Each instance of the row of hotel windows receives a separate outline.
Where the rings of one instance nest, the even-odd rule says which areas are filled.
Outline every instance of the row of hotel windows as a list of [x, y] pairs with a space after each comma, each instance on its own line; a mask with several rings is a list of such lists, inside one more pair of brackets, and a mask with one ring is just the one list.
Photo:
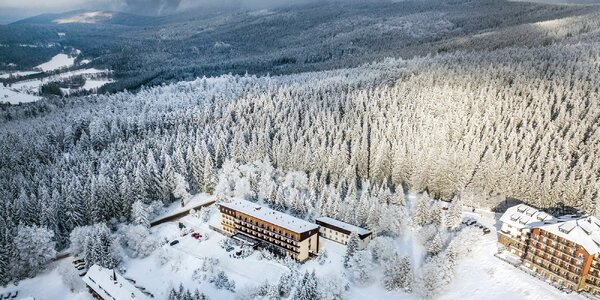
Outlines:
[[325, 237], [336, 241], [337, 242], [339, 242], [345, 245], [346, 243], [347, 245], [347, 239], [342, 238], [344, 237], [339, 238], [336, 236], [329, 236], [325, 235]]
[[[567, 248], [563, 245], [561, 245], [557, 248], [560, 250], [567, 253], [571, 255], [573, 255], [575, 251], [573, 248], [571, 248], [567, 251], [564, 249]], [[556, 247], [547, 246], [543, 244], [540, 245], [539, 249], [544, 250], [547, 248], [550, 249], [557, 249]], [[581, 258], [583, 258], [585, 256], [581, 253], [580, 253], [577, 255]], [[556, 242], [551, 245], [556, 246]]]
[[[281, 235], [272, 234], [272, 233], [267, 231], [265, 232], [261, 232], [261, 229], [249, 228], [252, 230], [258, 232], [258, 234], [263, 235], [266, 237], [273, 238], [283, 241], [289, 244], [294, 244], [292, 245], [297, 246], [298, 244], [295, 240], [288, 238], [286, 238]], [[248, 225], [245, 226], [249, 227]]]
[[554, 243], [557, 241], [563, 244], [570, 246], [574, 246], [574, 244], [570, 241], [564, 238], [559, 237], [555, 235], [544, 231], [543, 233], [539, 233], [536, 237], [536, 239], [540, 239], [540, 237], [542, 237], [544, 242], [546, 241], [546, 237], [551, 238]]
[[294, 251], [294, 247], [286, 244], [276, 239], [274, 239], [266, 235], [258, 233], [253, 232], [249, 229], [245, 228], [238, 229], [249, 234], [253, 236], [256, 236], [262, 239], [271, 243], [279, 246], [285, 248], [290, 251]]
[[231, 221], [237, 220], [241, 220], [245, 222], [249, 223], [267, 230], [269, 230], [276, 233], [286, 237], [287, 238], [293, 239], [294, 237], [286, 232], [276, 227], [267, 225], [261, 222], [260, 223], [246, 217], [235, 218], [227, 215], [225, 215], [223, 213], [222, 217], [228, 220], [233, 220]]
[[[569, 270], [571, 272], [579, 274], [581, 273], [581, 268], [577, 267], [576, 268], [575, 266], [573, 271]], [[539, 257], [535, 259], [536, 263], [539, 265], [544, 265], [542, 264], [543, 260]], [[553, 265], [553, 269], [555, 268]], [[557, 263], [552, 263], [555, 264]], [[553, 271], [555, 271], [554, 269]]]
[[[223, 216], [223, 218], [222, 223], [226, 225], [234, 227], [235, 223], [234, 222], [235, 219], [227, 216]], [[269, 238], [273, 238], [273, 237], [277, 239], [277, 236], [272, 236], [268, 235], [265, 233], [261, 233], [258, 231], [258, 233], [254, 233], [253, 231], [253, 235], [259, 234], [260, 235], [264, 235], [264, 236]], [[297, 242], [294, 241], [288, 237], [289, 241], [284, 241], [287, 243], [292, 244], [295, 246], [297, 246]], [[258, 230], [255, 229], [251, 229], [256, 231]], [[282, 241], [284, 240], [282, 239], [281, 239]]]
[[[568, 245], [572, 247], [567, 251], [565, 250], [566, 246], [565, 247], [566, 242], [562, 242], [560, 243], [562, 244], [558, 245], [558, 249], [564, 252], [566, 252], [572, 255], [574, 254], [575, 250], [573, 247], [575, 247], [570, 241]], [[550, 244], [555, 247], [557, 246], [557, 241], [555, 240], [545, 238], [547, 237], [542, 237], [540, 240], [540, 235], [536, 236], [537, 237], [535, 238], [543, 243], [547, 243], [547, 241], [550, 241]], [[579, 253], [578, 256], [582, 258], [584, 257], [584, 253]], [[543, 245], [539, 248], [544, 249], [545, 249], [546, 245]]]

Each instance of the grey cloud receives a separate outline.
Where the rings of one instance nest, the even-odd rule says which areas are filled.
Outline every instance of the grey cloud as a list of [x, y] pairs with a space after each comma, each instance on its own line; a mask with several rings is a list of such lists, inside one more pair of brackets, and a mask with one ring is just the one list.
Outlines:
[[126, 12], [137, 14], [156, 15], [161, 15], [201, 8], [234, 9], [244, 8], [249, 9], [260, 9], [299, 4], [314, 1], [329, 1], [327, 0], [25, 0], [0, 0], [0, 16], [5, 15], [30, 15], [53, 12], [62, 12], [79, 9], [110, 10]]

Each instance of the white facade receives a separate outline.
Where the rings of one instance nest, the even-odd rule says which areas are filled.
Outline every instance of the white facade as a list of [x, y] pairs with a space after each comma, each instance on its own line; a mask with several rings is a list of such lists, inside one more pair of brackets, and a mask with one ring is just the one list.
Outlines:
[[359, 246], [364, 249], [370, 241], [372, 236], [371, 232], [363, 228], [356, 226], [334, 219], [327, 217], [321, 217], [316, 219], [317, 224], [320, 225], [319, 234], [324, 238], [346, 245], [350, 237], [350, 233], [357, 233], [359, 236]]

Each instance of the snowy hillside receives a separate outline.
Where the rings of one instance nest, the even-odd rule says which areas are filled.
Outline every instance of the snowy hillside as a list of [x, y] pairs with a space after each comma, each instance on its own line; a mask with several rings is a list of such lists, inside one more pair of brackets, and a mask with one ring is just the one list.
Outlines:
[[[536, 230], [547, 218], [503, 216], [530, 226], [510, 238], [497, 234], [499, 215], [512, 205], [526, 214], [600, 216], [600, 5], [554, 5], [500, 0], [382, 1], [313, 1], [256, 9], [192, 9], [162, 16], [134, 16], [100, 9], [41, 15], [0, 28], [0, 299], [32, 296], [36, 299], [91, 299], [94, 290], [100, 295], [136, 295], [137, 299], [194, 300], [219, 299], [583, 299], [587, 293], [600, 293], [600, 278], [581, 284], [600, 262], [600, 255], [583, 253], [572, 241], [560, 240], [555, 253]], [[503, 256], [503, 247], [528, 247], [525, 238], [531, 229], [538, 242], [548, 282]], [[584, 223], [590, 244], [600, 237]], [[542, 253], [563, 257], [562, 268], [557, 261]]]
[[[226, 237], [210, 229], [209, 225], [218, 226], [219, 218], [213, 206], [206, 223], [201, 216], [187, 216], [177, 222], [184, 223], [189, 232], [199, 232], [204, 238], [198, 241], [189, 235], [182, 236], [175, 222], [159, 225], [151, 229], [148, 235], [138, 236], [146, 242], [137, 246], [142, 248], [125, 248], [126, 257], [119, 269], [125, 278], [133, 279], [136, 286], [160, 299], [167, 299], [171, 289], [178, 290], [180, 285], [192, 292], [197, 289], [211, 299], [264, 299], [263, 293], [282, 287], [284, 281], [291, 286], [290, 296], [281, 299], [296, 299], [293, 284], [307, 272], [316, 274], [315, 287], [323, 297], [339, 297], [343, 299], [419, 299], [423, 295], [419, 288], [420, 269], [427, 251], [421, 244], [418, 227], [406, 227], [397, 238], [381, 237], [375, 239], [368, 250], [377, 260], [359, 263], [361, 268], [367, 267], [364, 279], [350, 272], [342, 265], [347, 247], [322, 238], [322, 257], [300, 265], [290, 260], [276, 259], [267, 252], [255, 251], [237, 258], [231, 255], [246, 248], [234, 245], [232, 250], [225, 250]], [[458, 239], [466, 239], [460, 249], [468, 246], [469, 252], [460, 252], [460, 258], [449, 285], [442, 293], [437, 295], [436, 299], [529, 299], [533, 298], [554, 299], [585, 299], [575, 295], [568, 295], [523, 272], [516, 272], [515, 268], [493, 256], [497, 251], [495, 234], [482, 236], [481, 230], [471, 230], [467, 227], [461, 229], [473, 237], [464, 236]], [[65, 299], [93, 299], [84, 290], [79, 278], [72, 276], [70, 258], [51, 264], [51, 270], [32, 279], [28, 279], [8, 288], [0, 288], [0, 295], [18, 289], [21, 294], [42, 299], [50, 294]], [[414, 292], [385, 290], [384, 260], [390, 259], [395, 251], [409, 257], [415, 273]], [[223, 270], [228, 279], [236, 284], [233, 291], [218, 287], [209, 279]], [[464, 217], [475, 218], [487, 226], [494, 226], [495, 220], [465, 212]], [[131, 255], [131, 249], [144, 249], [149, 246], [150, 251], [143, 255]], [[175, 247], [168, 244], [157, 245], [150, 241], [168, 241], [179, 240]], [[419, 201], [417, 197], [410, 196], [408, 201]], [[438, 281], [442, 279], [427, 278]], [[440, 269], [435, 274], [440, 275]]]
[[75, 58], [76, 57], [70, 57], [69, 55], [61, 53], [54, 56], [51, 60], [36, 67], [37, 69], [41, 69], [43, 71], [51, 71], [72, 66], [74, 64]]

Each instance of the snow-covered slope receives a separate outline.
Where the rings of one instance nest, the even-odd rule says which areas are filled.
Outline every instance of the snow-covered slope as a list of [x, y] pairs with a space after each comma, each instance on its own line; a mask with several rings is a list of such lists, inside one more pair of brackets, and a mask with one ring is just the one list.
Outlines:
[[41, 69], [43, 71], [51, 71], [63, 68], [69, 67], [74, 65], [75, 59], [75, 58], [63, 53], [60, 53], [55, 56], [49, 61], [45, 63], [39, 65], [35, 68]]

